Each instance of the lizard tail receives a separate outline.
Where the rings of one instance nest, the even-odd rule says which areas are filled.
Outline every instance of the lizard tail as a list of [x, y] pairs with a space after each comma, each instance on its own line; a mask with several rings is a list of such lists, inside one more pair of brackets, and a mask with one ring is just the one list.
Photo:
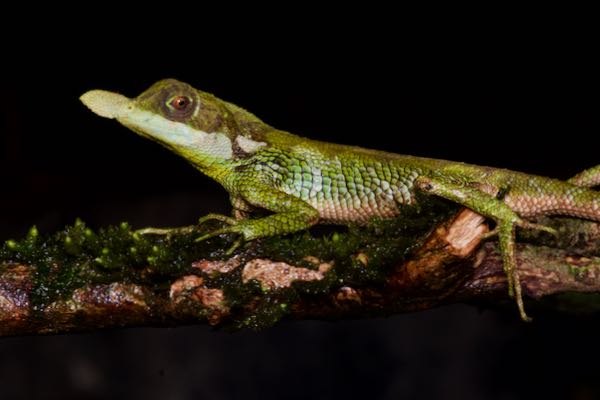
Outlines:
[[572, 184], [576, 186], [585, 187], [592, 187], [600, 185], [600, 164], [594, 167], [581, 172], [567, 181], [567, 182]]
[[[558, 215], [571, 216], [600, 222], [600, 192], [573, 183], [590, 183], [594, 180], [586, 179], [573, 179], [567, 182], [557, 180], [541, 178], [542, 179], [529, 179], [526, 190], [510, 191], [504, 199], [511, 209], [524, 217], [540, 215]], [[588, 178], [592, 176], [588, 174]]]
[[564, 196], [558, 196], [561, 200], [557, 202], [558, 208], [557, 210], [559, 215], [565, 215], [588, 219], [600, 222], [600, 192], [582, 187], [575, 187], [575, 189], [569, 189], [572, 191]]

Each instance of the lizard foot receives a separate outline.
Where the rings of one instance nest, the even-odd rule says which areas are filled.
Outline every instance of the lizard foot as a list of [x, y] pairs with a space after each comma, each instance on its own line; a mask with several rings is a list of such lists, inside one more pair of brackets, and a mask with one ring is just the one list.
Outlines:
[[195, 239], [195, 242], [200, 242], [222, 234], [233, 233], [241, 235], [225, 253], [227, 255], [232, 254], [245, 241], [244, 226], [244, 220], [237, 220], [234, 218], [219, 214], [212, 213], [203, 217], [198, 221], [198, 225], [202, 224], [210, 220], [216, 220], [227, 223], [228, 226], [212, 231]]
[[484, 240], [497, 234], [499, 240], [503, 261], [504, 271], [507, 277], [509, 296], [515, 299], [521, 319], [526, 322], [530, 322], [531, 318], [525, 313], [521, 283], [519, 273], [517, 269], [517, 263], [515, 255], [515, 243], [514, 239], [515, 231], [515, 227], [530, 229], [547, 232], [557, 237], [558, 232], [553, 228], [538, 224], [529, 222], [516, 217], [511, 220], [505, 221], [500, 221], [496, 227], [491, 231], [483, 235]]
[[[519, 220], [514, 224], [520, 228], [529, 229], [546, 232], [556, 237], [558, 236], [558, 231], [554, 228], [543, 225], [522, 220]], [[481, 235], [481, 240], [486, 240], [496, 236], [500, 233], [498, 227], [495, 228], [486, 233]]]

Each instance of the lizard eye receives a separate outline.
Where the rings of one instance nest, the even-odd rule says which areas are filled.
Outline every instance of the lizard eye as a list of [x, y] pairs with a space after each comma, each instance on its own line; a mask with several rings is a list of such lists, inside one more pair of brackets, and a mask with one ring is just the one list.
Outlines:
[[169, 105], [174, 109], [180, 111], [184, 111], [190, 106], [192, 102], [190, 98], [186, 96], [176, 96], [170, 100]]
[[193, 115], [196, 107], [196, 101], [192, 97], [184, 95], [177, 95], [169, 98], [165, 103], [164, 110], [168, 118], [177, 121], [183, 121], [187, 119]]

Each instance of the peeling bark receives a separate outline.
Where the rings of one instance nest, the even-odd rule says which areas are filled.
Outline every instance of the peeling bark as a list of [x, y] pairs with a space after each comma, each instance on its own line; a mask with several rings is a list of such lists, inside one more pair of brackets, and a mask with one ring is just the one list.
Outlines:
[[[173, 279], [168, 288], [148, 286], [126, 282], [85, 285], [74, 290], [69, 298], [55, 301], [42, 307], [35, 306], [31, 299], [35, 266], [22, 264], [0, 265], [0, 336], [94, 330], [111, 327], [148, 325], [167, 326], [200, 323], [218, 325], [235, 318], [241, 313], [251, 312], [262, 300], [260, 295], [252, 298], [245, 304], [232, 306], [225, 287], [207, 287], [206, 279], [238, 273], [237, 278], [247, 285], [257, 281], [265, 297], [301, 282], [320, 282], [336, 267], [332, 262], [309, 257], [302, 260], [313, 267], [291, 264], [260, 257], [244, 260], [238, 255], [224, 261], [198, 260], [189, 267], [192, 272]], [[452, 219], [436, 228], [409, 260], [393, 267], [384, 284], [371, 287], [335, 286], [328, 292], [308, 293], [293, 299], [292, 303], [280, 304], [290, 318], [339, 318], [384, 315], [421, 310], [457, 302], [496, 303], [507, 298], [507, 285], [496, 243], [492, 241], [481, 244], [481, 235], [489, 231], [483, 217], [465, 208]], [[596, 252], [600, 229], [597, 224], [586, 223], [572, 227], [554, 247], [521, 242], [517, 248], [519, 271], [525, 295], [536, 300], [554, 294], [578, 292], [600, 292], [600, 258], [590, 254]], [[368, 257], [359, 252], [353, 257], [366, 268], [370, 268]], [[570, 224], [569, 220], [557, 224]]]

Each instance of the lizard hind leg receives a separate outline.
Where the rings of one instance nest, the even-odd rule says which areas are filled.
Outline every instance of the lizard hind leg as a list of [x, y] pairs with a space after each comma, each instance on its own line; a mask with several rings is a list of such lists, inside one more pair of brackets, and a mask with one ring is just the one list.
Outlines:
[[420, 177], [415, 183], [417, 189], [455, 202], [469, 208], [478, 213], [495, 221], [497, 225], [493, 232], [498, 236], [500, 250], [502, 255], [503, 267], [507, 280], [509, 296], [515, 299], [521, 319], [526, 322], [531, 320], [525, 312], [520, 281], [515, 254], [515, 230], [517, 226], [536, 229], [554, 233], [553, 229], [522, 220], [507, 204], [493, 195], [481, 190], [477, 186], [461, 183], [457, 183], [449, 180]]
[[218, 220], [226, 223], [226, 226], [199, 237], [195, 241], [202, 241], [223, 234], [235, 234], [239, 236], [233, 247], [228, 250], [228, 254], [245, 242], [264, 237], [288, 234], [308, 228], [319, 221], [319, 212], [309, 204], [291, 195], [287, 194], [259, 181], [253, 181], [239, 185], [240, 198], [232, 202], [235, 208], [239, 208], [243, 204], [247, 203], [246, 210], [250, 206], [260, 208], [272, 213], [263, 217], [237, 219], [218, 214], [210, 214], [201, 219], [200, 223], [209, 220]]

